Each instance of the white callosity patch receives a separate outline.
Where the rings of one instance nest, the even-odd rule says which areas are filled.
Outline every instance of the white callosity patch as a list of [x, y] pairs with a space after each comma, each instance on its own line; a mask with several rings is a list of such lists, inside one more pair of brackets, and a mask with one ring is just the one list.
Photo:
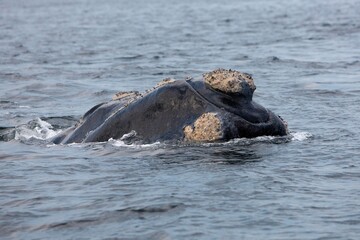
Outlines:
[[193, 126], [189, 125], [184, 128], [184, 130], [185, 140], [194, 141], [213, 141], [220, 140], [223, 136], [222, 129], [222, 125], [221, 121], [216, 113], [215, 113], [209, 112], [211, 113], [206, 113], [202, 114], [194, 123]]
[[129, 100], [135, 99], [141, 96], [141, 94], [137, 91], [129, 91], [127, 92], [119, 92], [115, 94], [112, 98], [112, 100], [128, 99]]
[[255, 91], [256, 87], [252, 78], [249, 74], [248, 74], [233, 70], [218, 69], [208, 73], [206, 73], [203, 75], [205, 83], [206, 83], [214, 89], [227, 93], [241, 93], [245, 90], [243, 88], [244, 84], [248, 86], [251, 90], [251, 93]]
[[113, 101], [120, 101], [124, 103], [123, 107], [121, 109], [125, 108], [126, 107], [130, 104], [139, 99], [142, 97], [143, 97], [143, 95], [137, 91], [130, 91], [126, 92], [126, 91], [124, 92], [119, 92], [115, 94], [112, 98]]
[[175, 80], [171, 78], [166, 78], [164, 79], [158, 83], [157, 84], [155, 88], [157, 88], [173, 82], [175, 82]]
[[152, 88], [145, 91], [144, 96], [163, 86], [174, 82], [177, 81], [171, 78], [166, 78], [156, 84], [156, 86]]

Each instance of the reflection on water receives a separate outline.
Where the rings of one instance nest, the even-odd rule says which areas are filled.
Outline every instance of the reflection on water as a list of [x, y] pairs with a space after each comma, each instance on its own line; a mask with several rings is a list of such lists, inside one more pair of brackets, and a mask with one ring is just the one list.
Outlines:
[[214, 160], [216, 161], [216, 159], [221, 159], [220, 161], [225, 163], [232, 164], [245, 164], [249, 162], [254, 162], [261, 161], [261, 156], [258, 156], [255, 151], [251, 150], [243, 149], [239, 150], [231, 149], [232, 150], [227, 149], [223, 150], [219, 149], [218, 151], [214, 151], [212, 154]]

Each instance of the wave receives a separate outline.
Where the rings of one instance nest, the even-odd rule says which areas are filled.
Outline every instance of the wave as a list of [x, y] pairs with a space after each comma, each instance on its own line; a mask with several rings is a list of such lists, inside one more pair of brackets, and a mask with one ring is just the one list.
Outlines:
[[165, 145], [160, 142], [156, 142], [147, 144], [135, 143], [129, 143], [123, 140], [115, 140], [111, 138], [108, 142], [109, 143], [113, 146], [116, 147], [122, 147], [134, 149], [147, 149]]
[[[134, 130], [126, 134], [125, 134], [119, 139], [110, 139], [106, 142], [115, 147], [138, 149], [145, 149], [169, 145], [194, 146], [202, 146], [204, 147], [234, 145], [249, 145], [257, 143], [264, 143], [277, 144], [286, 143], [292, 141], [304, 141], [313, 137], [312, 133], [299, 131], [300, 132], [292, 132], [287, 136], [262, 136], [254, 138], [238, 138], [223, 142], [196, 143], [188, 142], [180, 142], [176, 141], [166, 142], [143, 143]], [[5, 141], [15, 140], [24, 141], [32, 139], [43, 140], [48, 140], [64, 131], [64, 129], [59, 129], [57, 125], [56, 127], [44, 119], [38, 118], [28, 123], [17, 127], [0, 128], [0, 140]]]
[[227, 146], [234, 146], [238, 145], [243, 146], [259, 143], [280, 144], [294, 141], [295, 142], [300, 142], [305, 141], [312, 138], [314, 136], [308, 132], [292, 132], [287, 136], [262, 136], [254, 138], [238, 138], [234, 139], [224, 142], [209, 142], [205, 143], [183, 142], [160, 142], [150, 143], [144, 144], [140, 142], [132, 142], [126, 141], [130, 138], [134, 137], [134, 131], [124, 135], [121, 139], [117, 140], [113, 139], [109, 139], [108, 143], [109, 143], [113, 146], [117, 147], [133, 149], [142, 149], [157, 148], [167, 146], [190, 147], [196, 146], [201, 147]]
[[34, 139], [45, 140], [49, 139], [63, 131], [61, 130], [54, 130], [53, 126], [49, 123], [39, 118], [37, 118], [37, 119], [25, 125], [22, 125], [16, 128], [15, 129], [15, 134], [14, 139], [17, 140], [25, 140]]

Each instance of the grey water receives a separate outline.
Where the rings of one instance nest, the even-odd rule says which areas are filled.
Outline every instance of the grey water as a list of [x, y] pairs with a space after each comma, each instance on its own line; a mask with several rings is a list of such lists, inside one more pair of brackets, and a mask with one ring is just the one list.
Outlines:
[[[0, 0], [0, 239], [359, 239], [360, 235], [360, 20], [360, 0], [305, 1], [287, 0], [166, 1], [68, 0]], [[229, 68], [251, 73], [257, 86], [254, 100], [283, 117], [289, 123], [290, 138], [264, 137], [253, 139], [236, 139], [225, 143], [128, 145], [120, 140], [89, 144], [54, 145], [46, 140], [73, 124], [92, 106], [110, 99], [115, 92], [131, 90], [146, 91], [164, 78], [184, 79], [189, 76], [197, 76], [217, 68]]]

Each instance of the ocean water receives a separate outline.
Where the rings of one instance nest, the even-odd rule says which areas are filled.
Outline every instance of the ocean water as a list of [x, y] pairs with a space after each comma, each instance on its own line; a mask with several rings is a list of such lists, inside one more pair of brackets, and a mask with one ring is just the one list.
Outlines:
[[[0, 0], [0, 239], [359, 239], [360, 235], [360, 28], [360, 0], [301, 1], [297, 0], [183, 1], [51, 0], [14, 1]], [[172, 144], [128, 145], [120, 140], [110, 140], [104, 143], [53, 145], [47, 140], [76, 122], [92, 106], [109, 99], [118, 91], [149, 89], [164, 78], [184, 79], [189, 76], [198, 76], [219, 67], [251, 72], [257, 85], [254, 100], [283, 117], [289, 124], [291, 136], [287, 138], [263, 137], [252, 139], [237, 139], [224, 143], [202, 144]]]

